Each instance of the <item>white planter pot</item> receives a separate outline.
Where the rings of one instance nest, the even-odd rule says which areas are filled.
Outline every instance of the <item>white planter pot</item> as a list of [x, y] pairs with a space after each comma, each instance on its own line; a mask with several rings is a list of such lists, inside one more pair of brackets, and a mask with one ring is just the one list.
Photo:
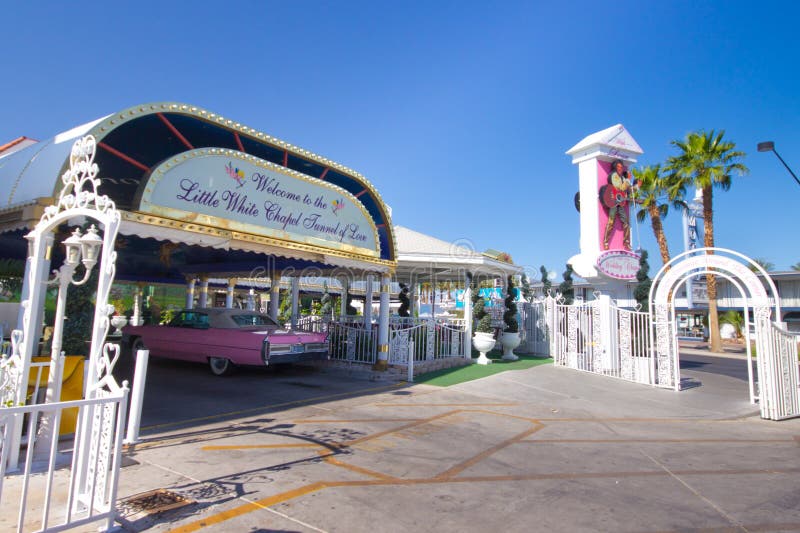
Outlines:
[[495, 340], [493, 334], [476, 332], [473, 337], [473, 345], [480, 353], [479, 359], [478, 357], [475, 363], [484, 365], [492, 363], [485, 354], [495, 346]]
[[110, 324], [115, 328], [114, 335], [122, 335], [121, 328], [125, 326], [128, 321], [126, 317], [121, 315], [116, 315], [111, 317]]
[[503, 355], [502, 359], [513, 361], [520, 359], [512, 351], [519, 346], [521, 342], [521, 340], [519, 332], [503, 332], [501, 336], [501, 341], [503, 348]]

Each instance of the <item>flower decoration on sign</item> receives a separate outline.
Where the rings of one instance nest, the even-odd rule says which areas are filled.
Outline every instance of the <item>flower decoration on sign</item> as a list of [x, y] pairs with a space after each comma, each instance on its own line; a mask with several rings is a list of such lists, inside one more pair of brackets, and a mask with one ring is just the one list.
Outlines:
[[333, 213], [336, 214], [345, 206], [344, 202], [341, 198], [340, 200], [334, 200], [331, 205]]
[[238, 183], [238, 187], [241, 188], [245, 183], [245, 176], [244, 171], [238, 168], [234, 168], [230, 162], [225, 166], [226, 173]]

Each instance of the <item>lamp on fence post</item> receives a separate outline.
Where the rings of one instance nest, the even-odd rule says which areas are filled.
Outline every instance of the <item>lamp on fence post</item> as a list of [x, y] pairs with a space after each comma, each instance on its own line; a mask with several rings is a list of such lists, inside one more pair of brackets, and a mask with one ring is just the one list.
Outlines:
[[[45, 404], [60, 401], [63, 370], [61, 357], [62, 353], [63, 331], [65, 316], [65, 309], [68, 291], [70, 284], [81, 285], [87, 282], [97, 261], [100, 248], [103, 242], [99, 236], [96, 228], [93, 224], [84, 236], [77, 227], [69, 238], [64, 240], [65, 258], [63, 264], [49, 283], [59, 287], [57, 298], [56, 309], [51, 340], [50, 369], [45, 400]], [[44, 456], [48, 454], [54, 435], [54, 415], [48, 415], [43, 417], [35, 447], [36, 456]], [[84, 265], [85, 271], [82, 279], [76, 281], [72, 278], [79, 263]]]
[[765, 152], [772, 151], [785, 167], [789, 172], [798, 184], [800, 185], [800, 180], [791, 169], [788, 165], [783, 159], [777, 152], [774, 147], [774, 141], [765, 141], [757, 144], [757, 150], [760, 152]]

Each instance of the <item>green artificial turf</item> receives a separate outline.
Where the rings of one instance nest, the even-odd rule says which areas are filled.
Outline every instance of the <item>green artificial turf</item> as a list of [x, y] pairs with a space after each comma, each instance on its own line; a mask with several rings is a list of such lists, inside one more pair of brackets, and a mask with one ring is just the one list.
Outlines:
[[543, 364], [552, 363], [553, 358], [541, 358], [529, 356], [522, 356], [516, 361], [505, 361], [501, 359], [502, 354], [498, 351], [493, 351], [487, 355], [493, 362], [488, 365], [471, 364], [467, 366], [444, 369], [422, 374], [414, 378], [416, 383], [445, 387], [485, 377], [505, 371], [526, 369]]

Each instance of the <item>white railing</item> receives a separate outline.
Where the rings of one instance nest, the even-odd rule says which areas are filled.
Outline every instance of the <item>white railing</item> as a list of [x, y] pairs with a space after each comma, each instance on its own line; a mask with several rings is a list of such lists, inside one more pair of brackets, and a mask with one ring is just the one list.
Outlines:
[[309, 315], [298, 318], [296, 329], [303, 331], [317, 333], [323, 333], [328, 331], [328, 321], [321, 316], [317, 315]]
[[331, 322], [328, 331], [329, 355], [331, 360], [347, 361], [354, 363], [374, 364], [376, 360], [377, 340], [377, 327], [366, 329], [361, 325], [348, 325], [335, 322]]
[[[61, 531], [104, 520], [106, 531], [113, 527], [116, 514], [117, 480], [121, 458], [122, 434], [128, 391], [124, 386], [118, 394], [90, 399], [4, 408], [0, 409], [0, 506], [4, 513], [12, 513], [15, 505], [4, 489], [13, 487], [15, 496], [19, 492], [19, 498], [16, 503], [17, 531]], [[64, 409], [79, 409], [77, 429], [71, 444], [72, 455], [66, 489], [54, 475], [59, 462], [68, 456], [59, 446], [59, 439], [51, 439], [46, 457], [34, 457], [39, 421], [45, 418], [53, 421], [53, 433], [58, 435]], [[10, 450], [8, 445], [14, 418], [26, 420], [27, 450], [22, 470], [18, 476], [6, 475], [5, 466]], [[79, 467], [79, 456], [92, 459], [85, 470]], [[86, 431], [91, 433], [91, 439], [83, 438]], [[42, 474], [33, 476], [34, 469]], [[28, 498], [32, 494], [36, 494], [37, 498]]]
[[466, 344], [466, 332], [464, 328], [441, 321], [429, 319], [419, 323], [419, 319], [411, 319], [405, 324], [397, 322], [390, 325], [389, 338], [389, 363], [397, 365], [407, 365], [411, 353], [415, 362], [432, 361], [438, 359], [456, 357], [463, 358], [468, 356], [465, 352], [467, 348]]
[[[407, 365], [409, 347], [413, 346], [414, 359], [419, 362], [452, 357], [466, 357], [467, 341], [463, 319], [458, 319], [462, 324], [455, 323], [450, 319], [430, 319], [406, 317], [391, 317], [389, 324], [389, 364]], [[377, 339], [377, 323], [365, 330], [362, 317], [347, 317], [345, 322], [335, 321], [328, 324], [329, 359], [362, 363], [374, 363], [376, 359]]]
[[600, 295], [598, 299], [585, 303], [565, 305], [552, 298], [547, 299], [548, 325], [551, 331], [550, 348], [555, 365], [641, 383], [657, 385], [656, 363], [653, 354], [649, 313], [621, 309], [612, 304], [609, 297]]

